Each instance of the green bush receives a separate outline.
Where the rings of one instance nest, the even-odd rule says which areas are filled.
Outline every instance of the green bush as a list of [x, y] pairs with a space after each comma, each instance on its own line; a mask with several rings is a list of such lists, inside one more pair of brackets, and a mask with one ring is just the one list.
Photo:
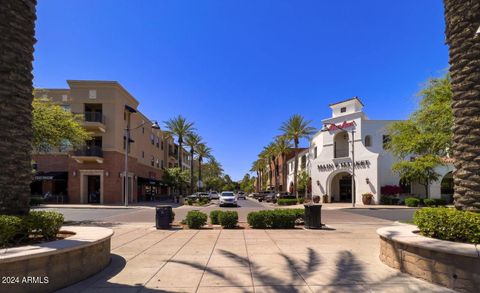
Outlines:
[[216, 225], [220, 224], [219, 219], [219, 215], [223, 212], [219, 210], [215, 210], [210, 212], [210, 221], [212, 225]]
[[193, 199], [187, 199], [187, 204], [189, 205], [193, 205], [194, 201]]
[[189, 211], [186, 216], [186, 222], [189, 228], [194, 229], [199, 229], [207, 223], [208, 216], [206, 214], [196, 210], [192, 211]]
[[22, 227], [22, 220], [20, 217], [14, 216], [4, 215], [0, 215], [0, 247], [6, 247], [10, 244], [13, 243], [15, 238], [18, 234]]
[[296, 219], [304, 219], [304, 213], [305, 213], [304, 209], [298, 208], [300, 209], [286, 209], [286, 211], [287, 211], [295, 216]]
[[235, 211], [223, 211], [219, 213], [218, 218], [219, 221], [222, 227], [228, 229], [232, 229], [236, 227], [238, 222], [238, 213]]
[[412, 197], [410, 197], [405, 199], [405, 204], [410, 207], [416, 207], [420, 205], [420, 199]]
[[298, 198], [297, 203], [299, 204], [303, 204], [305, 202], [305, 198], [301, 197], [303, 198]]
[[469, 243], [480, 244], [480, 214], [466, 211], [459, 211], [455, 209], [447, 208], [423, 208], [415, 212], [413, 219], [414, 224], [417, 225], [422, 235], [443, 240]]
[[63, 225], [64, 219], [63, 215], [60, 213], [52, 211], [31, 211], [29, 215], [24, 218], [29, 232], [34, 234], [41, 235], [47, 240], [51, 240], [55, 238], [62, 225]]
[[295, 222], [299, 213], [299, 209], [292, 210], [288, 209], [278, 209], [274, 210], [267, 210], [252, 212], [247, 215], [247, 222], [252, 228], [259, 229], [271, 228], [276, 229], [289, 229], [295, 227]]
[[445, 199], [441, 198], [437, 198], [435, 199], [434, 199], [436, 207], [437, 206], [445, 206], [447, 203]]
[[30, 200], [30, 206], [37, 206], [44, 203], [44, 201], [42, 197], [31, 197]]
[[297, 203], [297, 199], [281, 198], [279, 200], [278, 198], [277, 204], [283, 206], [292, 205], [296, 205]]
[[436, 200], [428, 198], [423, 200], [425, 206], [430, 207], [436, 206], [435, 201]]
[[383, 205], [396, 205], [400, 204], [400, 200], [401, 201], [399, 198], [392, 196], [382, 195], [380, 199], [380, 203]]

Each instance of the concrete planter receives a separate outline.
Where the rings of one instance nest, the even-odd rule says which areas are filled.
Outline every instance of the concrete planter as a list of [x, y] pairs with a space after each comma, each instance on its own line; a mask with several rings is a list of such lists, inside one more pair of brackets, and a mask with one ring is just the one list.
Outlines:
[[417, 233], [418, 227], [411, 225], [401, 225], [397, 226], [386, 227], [378, 229], [377, 232], [380, 236], [380, 259], [386, 264], [391, 267], [418, 278], [462, 292], [480, 292], [480, 248], [473, 244], [469, 244], [446, 241], [425, 237]]
[[63, 240], [54, 241], [40, 244], [0, 250], [0, 275], [2, 279], [0, 285], [0, 292], [52, 292], [56, 290], [78, 282], [104, 269], [110, 262], [110, 244], [113, 230], [99, 227], [68, 226], [60, 229], [73, 232], [76, 234]]

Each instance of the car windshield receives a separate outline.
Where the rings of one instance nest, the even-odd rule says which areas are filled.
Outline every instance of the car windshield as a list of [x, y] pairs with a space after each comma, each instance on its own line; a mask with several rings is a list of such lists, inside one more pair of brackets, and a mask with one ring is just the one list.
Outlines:
[[222, 193], [222, 196], [225, 197], [232, 197], [235, 195], [233, 193], [229, 192], [226, 192]]

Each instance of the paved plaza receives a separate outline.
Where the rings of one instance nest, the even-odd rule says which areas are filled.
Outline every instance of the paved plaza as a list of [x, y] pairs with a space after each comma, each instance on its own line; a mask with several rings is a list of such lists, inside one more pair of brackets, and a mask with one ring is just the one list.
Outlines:
[[392, 221], [353, 213], [343, 210], [332, 210], [325, 213], [324, 221], [331, 227], [325, 230], [258, 230], [248, 229], [226, 230], [156, 230], [152, 224], [127, 222], [112, 224], [115, 233], [112, 239], [112, 264], [100, 273], [82, 282], [62, 290], [62, 292], [244, 292], [454, 292], [449, 290], [417, 279], [397, 271], [383, 264], [379, 259], [379, 242], [376, 228], [392, 225]]

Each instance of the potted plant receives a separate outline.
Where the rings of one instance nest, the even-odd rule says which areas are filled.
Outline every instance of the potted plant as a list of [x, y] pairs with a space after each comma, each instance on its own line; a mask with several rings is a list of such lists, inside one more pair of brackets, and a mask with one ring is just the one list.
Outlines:
[[373, 198], [373, 194], [371, 193], [363, 193], [362, 196], [362, 201], [364, 205], [370, 205]]

